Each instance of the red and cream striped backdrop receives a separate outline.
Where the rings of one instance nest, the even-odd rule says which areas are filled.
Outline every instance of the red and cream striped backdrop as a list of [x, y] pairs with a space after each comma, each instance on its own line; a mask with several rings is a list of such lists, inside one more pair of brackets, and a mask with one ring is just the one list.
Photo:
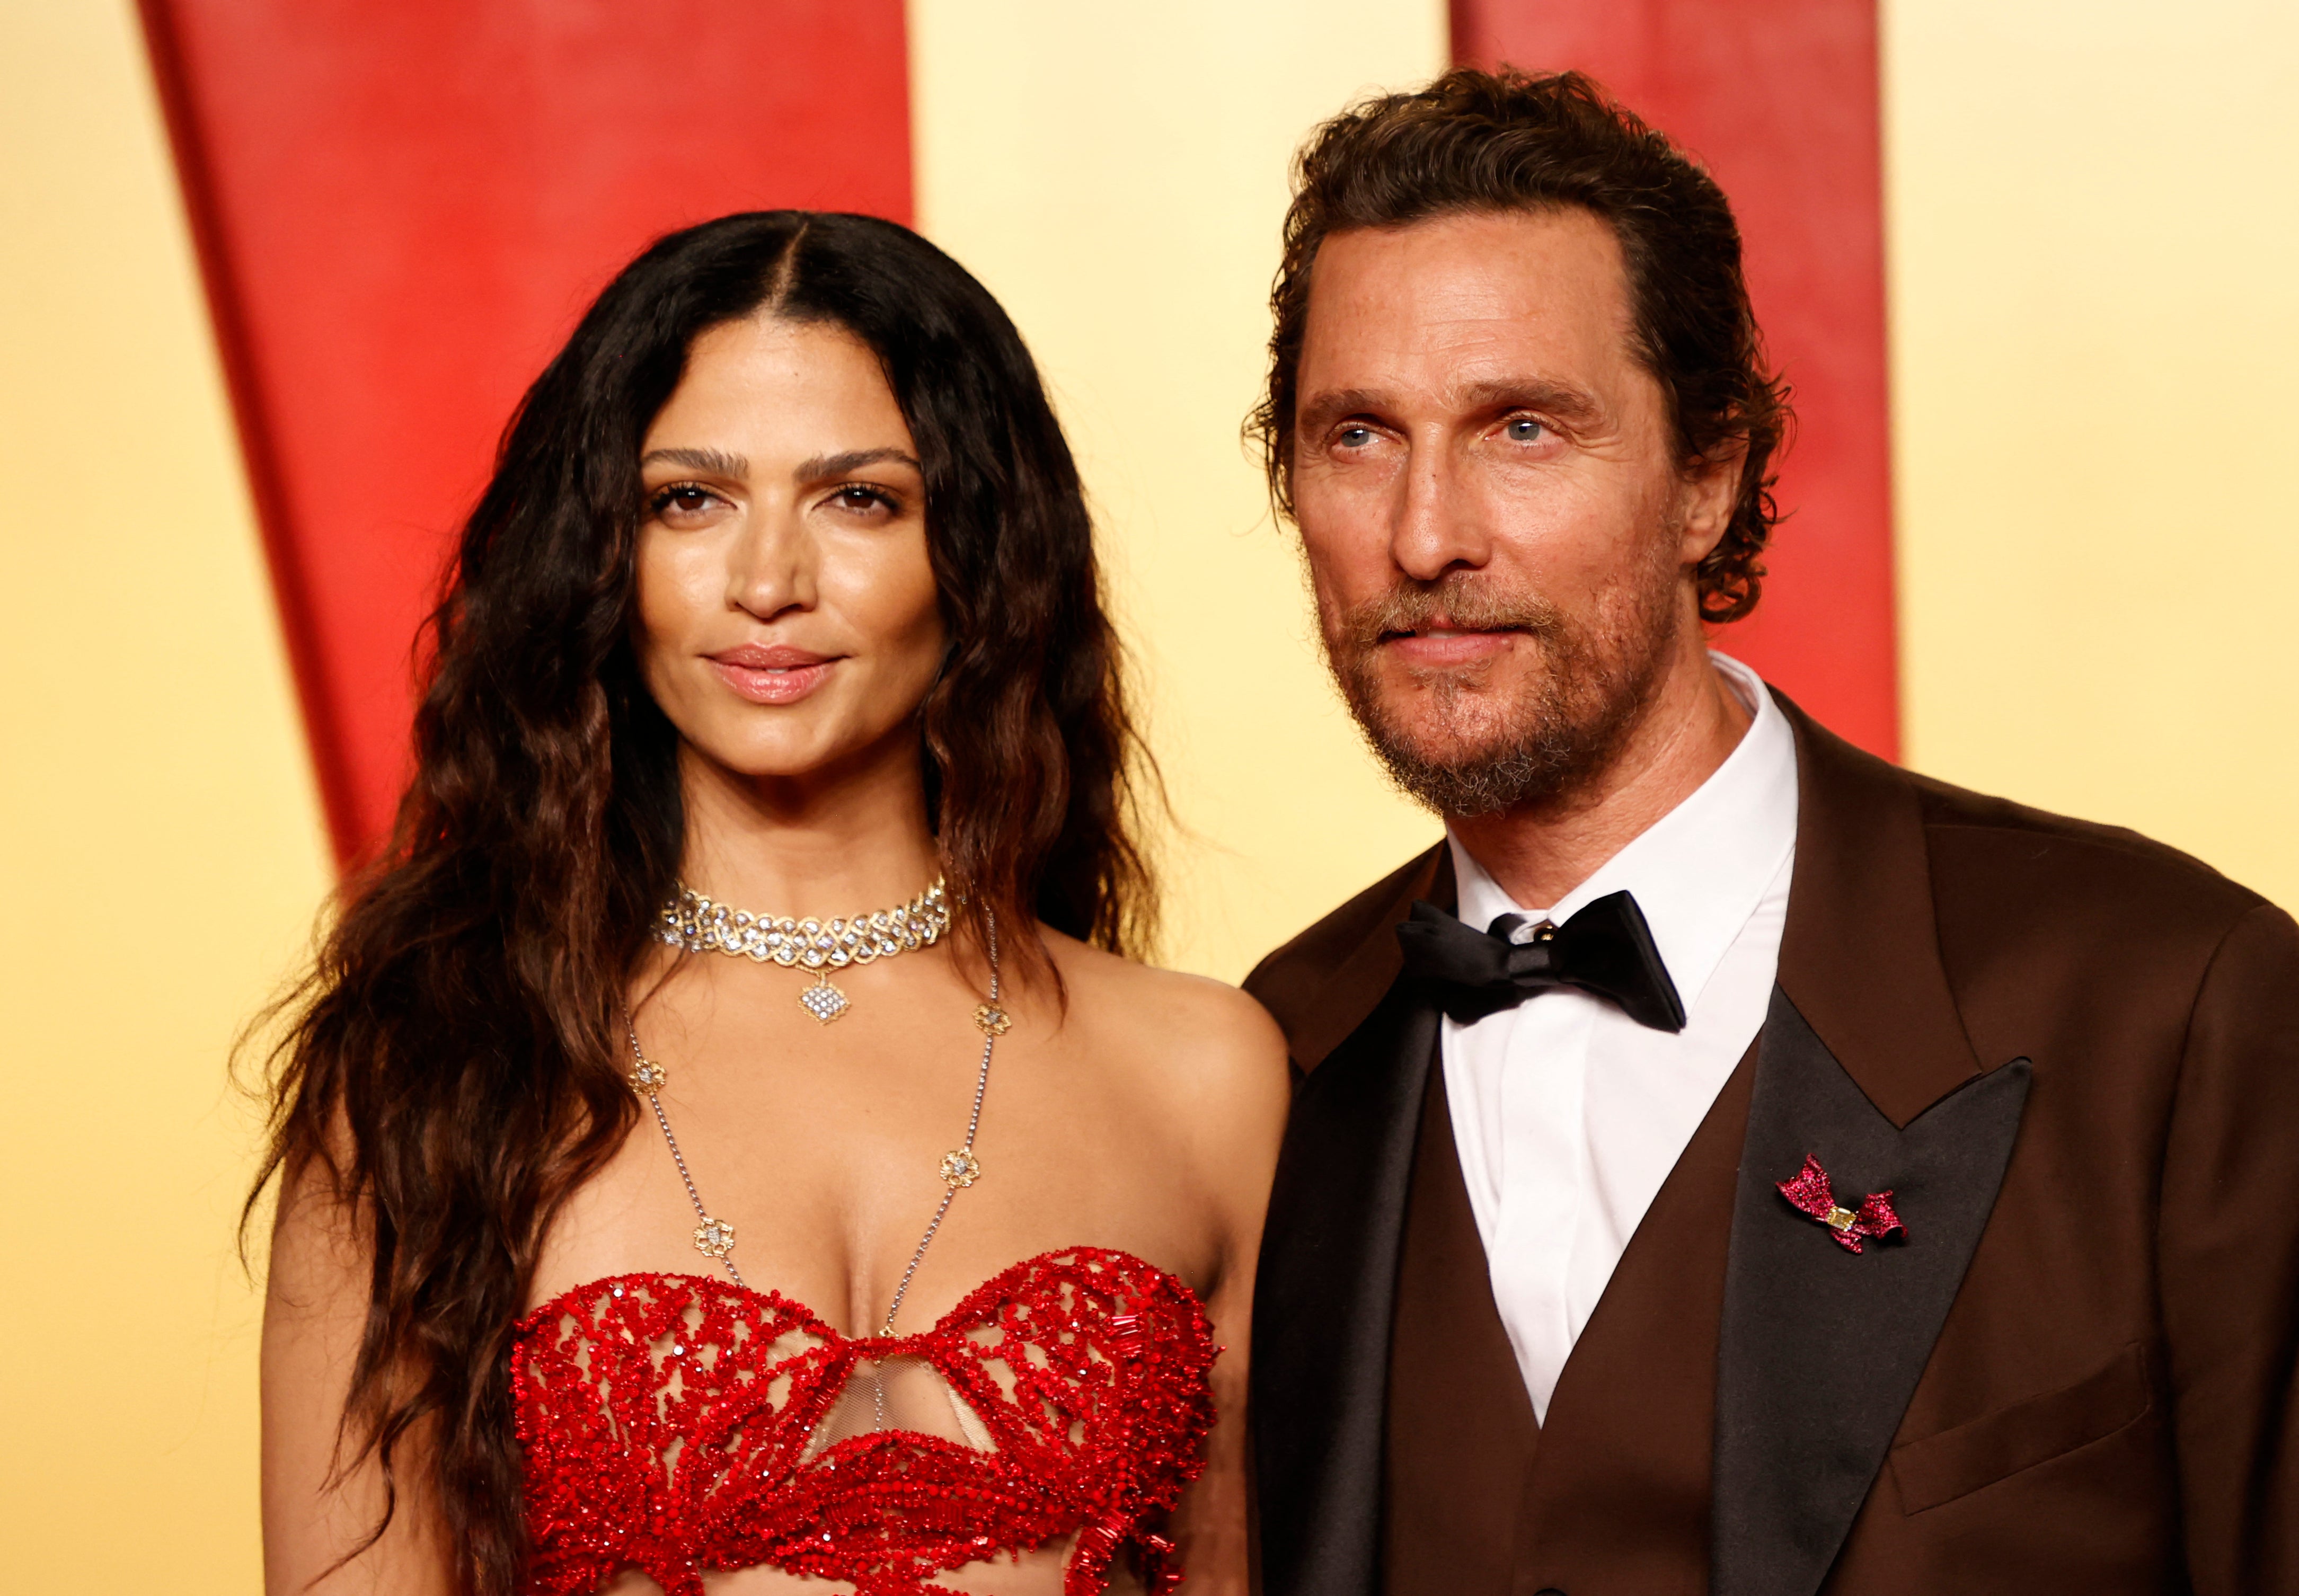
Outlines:
[[1166, 850], [1176, 897], [1171, 962], [1234, 978], [1258, 951], [1425, 841], [1433, 823], [1382, 787], [1324, 679], [1288, 534], [1272, 525], [1236, 429], [1255, 393], [1287, 153], [1315, 120], [1366, 89], [1412, 85], [1453, 60], [1587, 69], [1709, 163], [1741, 211], [1754, 294], [1802, 416], [1764, 607], [1723, 640], [1843, 732], [1944, 775], [2156, 831], [2274, 892], [2299, 896], [2299, 842], [2288, 823], [2299, 679], [2276, 623], [2299, 566], [2277, 460], [2299, 414], [2282, 374], [2299, 348], [2299, 228], [2282, 175], [2299, 153], [2299, 20], [2248, 0], [1179, 0], [1151, 9], [1033, 0], [49, 0], [0, 13], [0, 486], [15, 595], [0, 835], [13, 906], [0, 960], [19, 1059], [12, 1132], [0, 1166], [12, 1314], [0, 1523], [24, 1588], [254, 1588], [254, 1295], [230, 1260], [230, 1222], [253, 1126], [220, 1073], [231, 1032], [293, 962], [336, 867], [375, 844], [403, 780], [415, 629], [515, 399], [615, 268], [661, 231], [735, 209], [790, 205], [867, 211], [916, 224], [984, 277], [1031, 339], [1081, 454], [1181, 826]]

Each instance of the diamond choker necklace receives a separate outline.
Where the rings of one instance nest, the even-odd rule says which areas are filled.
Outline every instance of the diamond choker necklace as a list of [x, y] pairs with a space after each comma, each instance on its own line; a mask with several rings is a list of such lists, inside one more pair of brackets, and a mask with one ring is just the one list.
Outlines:
[[799, 994], [799, 1001], [819, 1023], [828, 1024], [848, 1012], [851, 999], [829, 979], [828, 971], [871, 962], [934, 945], [950, 929], [950, 914], [942, 880], [938, 878], [915, 898], [896, 908], [824, 921], [752, 914], [705, 897], [681, 884], [677, 897], [660, 910], [654, 935], [660, 941], [685, 952], [715, 952], [815, 972], [816, 980]]

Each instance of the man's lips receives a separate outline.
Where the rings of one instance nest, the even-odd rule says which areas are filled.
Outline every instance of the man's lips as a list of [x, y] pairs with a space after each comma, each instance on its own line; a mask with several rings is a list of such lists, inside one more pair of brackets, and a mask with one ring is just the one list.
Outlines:
[[719, 677], [738, 695], [754, 703], [785, 706], [805, 698], [819, 685], [842, 657], [828, 656], [788, 645], [746, 644], [709, 656]]
[[1413, 631], [1384, 633], [1380, 646], [1407, 665], [1418, 667], [1440, 668], [1474, 664], [1489, 660], [1513, 649], [1520, 628], [1478, 630], [1434, 625]]

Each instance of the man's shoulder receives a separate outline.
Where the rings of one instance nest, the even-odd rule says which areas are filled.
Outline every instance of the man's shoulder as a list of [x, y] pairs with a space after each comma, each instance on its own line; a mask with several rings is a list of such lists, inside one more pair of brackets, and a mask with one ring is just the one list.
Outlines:
[[1806, 801], [1825, 804], [1835, 822], [1836, 841], [1855, 850], [1897, 831], [1899, 823], [1888, 819], [1911, 800], [1938, 906], [1978, 914], [2004, 930], [2049, 925], [2065, 932], [2086, 920], [2112, 927], [2126, 947], [2180, 933], [2215, 937], [2267, 901], [2192, 856], [2127, 828], [2072, 818], [1962, 787], [1893, 765], [1839, 739], [1774, 690], [1798, 732], [1799, 759], [1809, 762], [1804, 786]]
[[[1445, 845], [1440, 841], [1325, 914], [1262, 959], [1243, 983], [1244, 988], [1264, 1005], [1294, 1044], [1296, 1060], [1313, 1066], [1315, 1057], [1304, 1058], [1304, 1038], [1328, 1028], [1315, 1022], [1333, 1013], [1333, 982], [1353, 965], [1365, 965], [1367, 948], [1385, 955], [1390, 945], [1389, 928], [1405, 917], [1413, 900], [1429, 894], [1445, 862]], [[1394, 970], [1368, 971], [1362, 985], [1386, 989]], [[1391, 961], [1378, 957], [1374, 963], [1386, 967]]]
[[1435, 878], [1445, 845], [1440, 841], [1345, 901], [1264, 957], [1244, 980], [1243, 987], [1272, 1009], [1297, 987], [1321, 985], [1367, 942], [1401, 918], [1415, 898], [1424, 895]]
[[2129, 924], [2170, 920], [2225, 926], [2267, 900], [2194, 856], [2129, 828], [2084, 821], [1907, 772], [1904, 777], [1916, 792], [1937, 888], [1986, 897], [2030, 900], [2039, 908], [2062, 913], [2072, 900], [2095, 904]]

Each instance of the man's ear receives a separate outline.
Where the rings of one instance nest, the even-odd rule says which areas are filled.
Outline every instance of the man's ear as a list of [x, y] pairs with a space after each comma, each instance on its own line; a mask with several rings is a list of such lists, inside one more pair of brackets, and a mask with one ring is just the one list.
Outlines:
[[1678, 506], [1682, 543], [1681, 560], [1687, 566], [1696, 566], [1715, 549], [1728, 530], [1739, 501], [1741, 475], [1746, 457], [1747, 442], [1744, 438], [1727, 441], [1708, 455], [1692, 459], [1681, 473]]

